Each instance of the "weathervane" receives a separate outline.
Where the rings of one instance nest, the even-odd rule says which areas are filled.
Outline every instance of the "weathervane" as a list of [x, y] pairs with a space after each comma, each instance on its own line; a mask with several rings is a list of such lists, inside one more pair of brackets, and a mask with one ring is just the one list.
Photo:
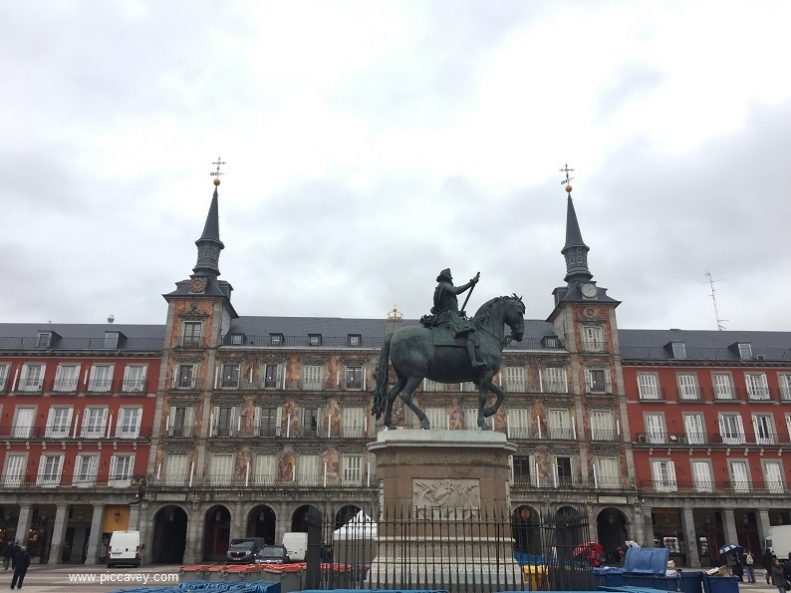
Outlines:
[[574, 171], [574, 169], [568, 167], [568, 164], [566, 163], [563, 168], [559, 169], [560, 172], [564, 172], [566, 176], [564, 180], [560, 183], [565, 185], [566, 192], [570, 194], [572, 189], [570, 182], [574, 177], [569, 177], [569, 173]]
[[219, 155], [217, 161], [213, 161], [212, 164], [217, 166], [215, 172], [210, 172], [210, 176], [215, 177], [213, 184], [217, 187], [220, 183], [219, 175], [220, 176], [224, 174], [220, 170], [221, 166], [226, 164], [226, 162], [222, 160]]

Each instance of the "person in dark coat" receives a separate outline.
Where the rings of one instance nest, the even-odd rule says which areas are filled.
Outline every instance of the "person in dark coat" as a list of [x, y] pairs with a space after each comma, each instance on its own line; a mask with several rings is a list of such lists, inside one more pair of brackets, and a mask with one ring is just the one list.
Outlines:
[[771, 584], [771, 574], [773, 562], [774, 554], [770, 548], [766, 548], [762, 557], [762, 565], [766, 572], [765, 576], [767, 584]]
[[774, 557], [771, 572], [772, 581], [777, 588], [779, 593], [786, 593], [786, 588], [787, 582], [784, 574], [783, 567], [780, 563], [778, 558]]
[[3, 540], [1, 547], [1, 554], [3, 561], [4, 570], [8, 570], [11, 558], [12, 552], [13, 544], [11, 540]]
[[20, 546], [13, 558], [14, 566], [14, 572], [10, 588], [13, 590], [15, 587], [21, 589], [28, 568], [31, 560], [25, 546]]
[[20, 546], [18, 541], [14, 541], [13, 546], [9, 541], [9, 545], [7, 551], [9, 555], [10, 564], [13, 571], [15, 565], [14, 561], [15, 553], [19, 550]]

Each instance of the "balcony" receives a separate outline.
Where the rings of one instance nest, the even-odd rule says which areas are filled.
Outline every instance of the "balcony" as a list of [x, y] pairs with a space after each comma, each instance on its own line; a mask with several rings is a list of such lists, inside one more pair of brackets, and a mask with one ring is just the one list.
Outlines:
[[724, 435], [720, 433], [692, 432], [681, 434], [673, 434], [662, 432], [652, 432], [650, 433], [635, 433], [635, 440], [633, 444], [651, 446], [673, 446], [677, 445], [686, 446], [695, 446], [699, 445], [708, 446], [714, 445], [735, 446], [748, 445], [755, 446], [780, 445], [781, 443], [777, 433], [771, 432], [757, 435], [753, 440], [748, 440], [747, 435], [743, 433], [730, 433]]
[[645, 479], [637, 482], [638, 490], [654, 493], [671, 493], [698, 494], [710, 496], [756, 495], [774, 495], [786, 493], [785, 485], [779, 482], [775, 483], [758, 482], [743, 480], [738, 481], [724, 480], [674, 481]]
[[92, 431], [79, 427], [75, 430], [73, 426], [65, 427], [61, 425], [39, 425], [35, 426], [17, 425], [0, 425], [0, 440], [40, 440], [44, 439], [65, 440], [95, 439], [118, 440], [124, 440], [147, 439], [151, 437], [152, 427], [142, 427], [138, 430], [123, 432], [118, 435], [115, 430], [108, 438], [106, 434], [106, 427], [100, 430]]
[[72, 476], [68, 475], [52, 476], [41, 476], [34, 473], [21, 475], [7, 475], [0, 476], [0, 486], [4, 489], [23, 489], [40, 488], [47, 489], [56, 488], [60, 489], [67, 488], [83, 489], [90, 488], [101, 488], [126, 489], [139, 487], [140, 476], [111, 476], [107, 474], [102, 474], [94, 476]]
[[193, 476], [192, 480], [187, 477], [172, 477], [164, 476], [151, 482], [150, 486], [156, 488], [175, 488], [182, 489], [186, 487], [209, 488], [289, 488], [293, 489], [306, 488], [349, 488], [358, 489], [362, 487], [369, 487], [367, 476], [348, 478], [342, 478], [337, 475], [325, 477], [322, 473], [307, 475], [296, 475], [294, 479], [273, 474], [262, 474], [236, 475], [225, 473], [208, 474], [200, 478]]
[[112, 379], [91, 379], [88, 383], [86, 390], [89, 393], [100, 393], [104, 394], [108, 393], [112, 391], [113, 381]]
[[544, 490], [561, 489], [594, 490], [621, 490], [631, 488], [629, 481], [624, 478], [616, 477], [607, 477], [595, 478], [591, 476], [586, 481], [579, 477], [553, 477], [528, 475], [516, 475], [511, 482], [511, 488], [519, 490], [529, 490], [540, 489]]
[[53, 383], [52, 391], [60, 393], [75, 393], [77, 390], [78, 382], [76, 377], [71, 379], [56, 379]]
[[121, 384], [121, 388], [122, 392], [127, 393], [144, 393], [146, 389], [146, 385], [145, 380], [141, 379], [129, 379], [127, 380], [123, 380]]

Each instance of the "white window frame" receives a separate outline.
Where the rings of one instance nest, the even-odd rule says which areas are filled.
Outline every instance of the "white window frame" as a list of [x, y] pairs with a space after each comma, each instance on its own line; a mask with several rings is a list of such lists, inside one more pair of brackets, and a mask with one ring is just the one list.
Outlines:
[[[196, 388], [196, 383], [198, 371], [196, 364], [186, 363], [177, 363], [173, 377], [173, 387], [176, 389], [191, 390]], [[190, 368], [189, 382], [182, 383], [182, 370], [187, 368]]]
[[737, 493], [743, 493], [750, 492], [751, 488], [750, 479], [750, 470], [748, 462], [745, 460], [729, 460], [728, 465], [729, 475], [733, 491]]
[[347, 438], [363, 438], [366, 434], [366, 409], [361, 406], [344, 406], [341, 411], [341, 436]]
[[[88, 406], [84, 409], [82, 419], [81, 438], [100, 438], [104, 437], [107, 427], [108, 407], [104, 406]], [[102, 419], [100, 423], [94, 421], [94, 417]], [[89, 410], [93, 413], [89, 415]], [[96, 412], [95, 417], [93, 412]], [[88, 420], [91, 420], [90, 425]]]
[[305, 485], [312, 486], [316, 486], [320, 484], [323, 473], [321, 471], [321, 460], [320, 456], [315, 454], [307, 455], [303, 454], [298, 456], [296, 463], [296, 473], [297, 483], [301, 486]]
[[770, 394], [766, 374], [763, 372], [745, 372], [745, 382], [748, 399], [753, 401], [762, 400], [770, 400]]
[[594, 461], [596, 470], [595, 476], [596, 482], [594, 486], [600, 489], [621, 488], [620, 463], [618, 457], [596, 457]]
[[763, 478], [766, 491], [773, 494], [781, 494], [785, 493], [785, 484], [783, 478], [783, 474], [782, 465], [780, 460], [763, 460], [762, 463]]
[[114, 372], [114, 364], [96, 363], [91, 365], [87, 387], [87, 391], [92, 392], [97, 392], [105, 393], [111, 391]]
[[772, 413], [754, 413], [752, 416], [752, 420], [756, 444], [777, 444], [777, 436]]
[[[612, 393], [612, 388], [610, 378], [610, 373], [609, 369], [601, 368], [586, 368], [585, 371], [586, 383], [590, 393]], [[594, 389], [594, 373], [602, 373], [603, 377], [603, 384], [601, 389], [598, 388]]]
[[690, 462], [690, 470], [693, 480], [694, 487], [697, 492], [714, 492], [714, 481], [711, 463], [709, 459], [692, 458]]
[[363, 455], [357, 454], [344, 454], [341, 459], [341, 480], [343, 485], [352, 486], [358, 486], [362, 485], [363, 473]]
[[[177, 404], [170, 406], [167, 421], [167, 435], [173, 437], [192, 437], [194, 428], [194, 419], [195, 407], [182, 404]], [[184, 410], [182, 417], [182, 425], [177, 427], [176, 423], [179, 408]]]
[[134, 470], [135, 454], [123, 453], [125, 454], [116, 454], [111, 457], [107, 483], [108, 487], [123, 488], [130, 486]]
[[4, 391], [6, 387], [8, 379], [9, 373], [10, 364], [0, 363], [0, 392]]
[[573, 416], [570, 410], [566, 408], [551, 408], [547, 410], [547, 425], [550, 439], [557, 440], [574, 440], [576, 437], [574, 429], [574, 424], [572, 420]]
[[687, 360], [686, 346], [684, 342], [678, 341], [672, 341], [671, 344], [671, 348], [674, 360]]
[[744, 361], [753, 359], [752, 346], [750, 343], [739, 343], [737, 344], [739, 359]]
[[[464, 414], [465, 430], [478, 430], [478, 411], [477, 407], [469, 407], [464, 410]], [[492, 427], [493, 416], [485, 418], [485, 422], [488, 428]]]
[[[262, 380], [262, 385], [264, 389], [285, 389], [285, 366], [281, 363], [265, 363], [263, 367]], [[270, 368], [274, 376], [275, 377], [270, 377]]]
[[605, 346], [603, 332], [603, 328], [599, 326], [584, 325], [581, 327], [582, 335], [582, 342], [583, 350], [587, 352], [605, 352]]
[[[241, 382], [241, 376], [242, 368], [241, 363], [235, 362], [228, 362], [220, 364], [219, 388], [226, 390], [239, 389]], [[235, 382], [234, 379], [234, 372], [235, 374]]]
[[[17, 390], [21, 392], [38, 392], [42, 391], [44, 379], [46, 372], [46, 364], [42, 363], [24, 363], [21, 370]], [[36, 372], [32, 372], [35, 368]]]
[[142, 407], [138, 406], [121, 406], [118, 411], [115, 436], [118, 438], [133, 439], [139, 437], [142, 417]]
[[733, 413], [718, 413], [718, 426], [723, 444], [745, 444], [746, 440], [741, 414], [737, 412]]
[[659, 378], [657, 373], [638, 372], [637, 377], [638, 391], [640, 400], [662, 400]]
[[213, 486], [228, 486], [232, 485], [234, 474], [235, 455], [232, 453], [211, 453], [209, 460], [209, 484]]
[[3, 486], [8, 488], [13, 487], [18, 487], [22, 486], [25, 479], [25, 472], [27, 468], [27, 453], [23, 453], [11, 451], [5, 455], [3, 474]]
[[[14, 416], [12, 426], [12, 438], [21, 438], [28, 439], [33, 435], [33, 431], [36, 415], [37, 406], [21, 406], [17, 405], [14, 410]], [[25, 418], [24, 419], [30, 422], [26, 424], [21, 422], [21, 417]]]
[[504, 382], [504, 386], [507, 391], [511, 393], [527, 393], [527, 369], [523, 366], [506, 366], [502, 368], [501, 380]]
[[688, 444], [705, 444], [707, 441], [707, 437], [705, 425], [705, 418], [703, 414], [698, 412], [692, 413], [685, 413], [682, 414], [686, 438]]
[[653, 444], [663, 444], [667, 442], [668, 437], [664, 413], [660, 412], [648, 412], [644, 414], [644, 421], [646, 437], [646, 442]]
[[541, 383], [541, 391], [544, 393], [568, 393], [568, 379], [566, 367], [544, 367], [540, 375]]
[[[185, 348], [199, 348], [202, 343], [203, 337], [203, 322], [185, 321], [182, 324], [180, 345]], [[197, 327], [197, 333], [193, 331]]]
[[[424, 408], [424, 412], [429, 422], [432, 429], [440, 429], [444, 430], [448, 428], [448, 422], [449, 422], [447, 410], [443, 407], [437, 406], [428, 406]], [[415, 416], [415, 426], [418, 426], [419, 422]]]
[[674, 463], [672, 459], [651, 459], [651, 472], [654, 490], [658, 492], [673, 492], [678, 491]]
[[304, 390], [317, 391], [323, 390], [324, 386], [324, 365], [304, 364], [302, 367], [302, 387]]
[[125, 365], [122, 383], [122, 391], [128, 393], [138, 393], [145, 392], [148, 365], [135, 364]]
[[732, 375], [727, 372], [712, 372], [712, 383], [715, 400], [731, 400], [735, 399], [735, 393]]
[[164, 474], [163, 483], [167, 486], [183, 487], [187, 485], [188, 475], [189, 455], [185, 453], [168, 453], [165, 458], [164, 463]]
[[[213, 406], [210, 417], [210, 437], [218, 436], [221, 438], [233, 437], [238, 433], [241, 419], [238, 407], [225, 404], [221, 406]], [[222, 415], [221, 410], [228, 409], [228, 423], [227, 430], [228, 434], [224, 434], [220, 435], [220, 420]]]
[[530, 408], [513, 408], [508, 408], [506, 412], [507, 434], [509, 438], [522, 439], [530, 439]]
[[591, 440], [598, 441], [610, 441], [615, 440], [615, 420], [613, 411], [610, 409], [592, 409], [590, 412], [590, 422]]
[[[786, 401], [791, 400], [791, 373], [778, 373], [778, 381], [780, 386], [780, 390], [781, 400]], [[2, 389], [2, 380], [0, 380], [0, 389]]]
[[697, 374], [693, 372], [681, 372], [676, 374], [676, 380], [678, 392], [678, 396], [680, 400], [695, 400], [700, 399], [700, 392]]
[[39, 462], [39, 468], [37, 481], [37, 485], [41, 487], [48, 487], [53, 488], [59, 486], [61, 482], [63, 470], [64, 454], [60, 453], [53, 454], [51, 453], [46, 453], [41, 455]]
[[45, 433], [45, 438], [68, 438], [71, 432], [72, 424], [73, 406], [61, 406], [57, 405], [49, 407]]
[[277, 480], [277, 456], [270, 454], [258, 454], [255, 456], [254, 479], [255, 486], [270, 486], [275, 484]]
[[354, 365], [347, 365], [344, 372], [345, 380], [344, 385], [346, 390], [363, 391], [366, 389], [366, 376], [365, 367], [361, 364], [356, 364]]
[[99, 454], [95, 453], [82, 453], [77, 456], [75, 462], [72, 483], [75, 487], [82, 488], [92, 487], [96, 484], [99, 462]]
[[53, 391], [60, 392], [75, 392], [77, 389], [81, 365], [78, 363], [62, 363], [57, 365], [53, 387]]

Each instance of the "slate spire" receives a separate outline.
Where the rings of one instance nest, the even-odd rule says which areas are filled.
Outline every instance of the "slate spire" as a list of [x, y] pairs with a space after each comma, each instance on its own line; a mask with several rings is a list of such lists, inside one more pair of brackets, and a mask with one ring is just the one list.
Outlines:
[[214, 182], [215, 188], [202, 235], [195, 243], [198, 249], [197, 261], [193, 271], [196, 274], [216, 277], [220, 275], [218, 264], [220, 251], [225, 247], [219, 237], [218, 194], [219, 179], [215, 177]]
[[590, 281], [593, 277], [592, 273], [588, 270], [587, 255], [589, 248], [583, 241], [573, 202], [571, 195], [572, 187], [567, 183], [565, 188], [568, 195], [567, 204], [566, 239], [565, 245], [561, 252], [565, 259], [567, 271], [564, 281], [569, 282], [585, 282]]

